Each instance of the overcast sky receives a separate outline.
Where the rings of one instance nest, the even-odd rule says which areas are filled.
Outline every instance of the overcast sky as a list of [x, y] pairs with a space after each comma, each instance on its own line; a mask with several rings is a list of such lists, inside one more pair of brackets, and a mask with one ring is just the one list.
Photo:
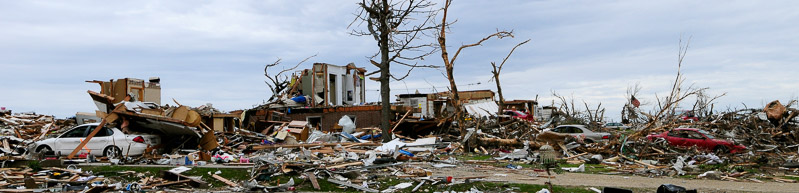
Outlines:
[[[308, 68], [314, 61], [342, 65], [352, 62], [371, 71], [377, 70], [365, 58], [375, 53], [377, 46], [372, 38], [350, 36], [347, 32], [364, 26], [348, 27], [357, 11], [356, 1], [259, 1], [0, 1], [0, 106], [19, 112], [33, 111], [60, 117], [74, 116], [74, 112], [92, 112], [96, 109], [85, 90], [99, 91], [99, 85], [83, 82], [87, 80], [105, 80], [128, 77], [144, 79], [155, 76], [162, 78], [162, 101], [170, 103], [173, 98], [186, 105], [197, 106], [209, 103], [224, 111], [250, 108], [263, 102], [270, 96], [263, 74], [263, 66], [281, 57], [285, 64], [295, 64], [307, 56], [319, 54], [300, 68]], [[728, 93], [718, 101], [717, 108], [760, 108], [771, 100], [786, 101], [797, 98], [799, 49], [799, 1], [454, 1], [449, 17], [458, 20], [448, 37], [448, 45], [455, 49], [499, 30], [513, 30], [517, 38], [488, 41], [482, 46], [464, 50], [456, 63], [455, 76], [461, 90], [496, 89], [490, 78], [490, 61], [500, 61], [514, 45], [527, 39], [532, 41], [518, 49], [506, 64], [501, 77], [506, 99], [534, 99], [537, 94], [542, 104], [552, 104], [551, 90], [594, 105], [601, 103], [607, 109], [606, 117], [618, 120], [627, 87], [639, 83], [643, 87], [638, 97], [645, 104], [644, 109], [651, 109], [657, 95], [666, 96], [677, 69], [678, 40], [692, 37], [683, 68], [687, 84], [710, 88], [710, 94]], [[436, 69], [414, 70], [405, 81], [392, 83], [392, 94], [439, 91], [447, 90], [446, 78]], [[378, 83], [368, 81], [367, 101], [379, 101]], [[440, 56], [430, 56], [422, 63], [441, 65]]]

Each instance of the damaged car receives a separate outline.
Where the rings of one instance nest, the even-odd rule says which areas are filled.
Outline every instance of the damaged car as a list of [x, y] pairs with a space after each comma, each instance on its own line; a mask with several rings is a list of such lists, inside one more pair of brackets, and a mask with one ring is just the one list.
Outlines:
[[663, 139], [673, 146], [690, 147], [694, 146], [704, 150], [710, 150], [717, 153], [738, 153], [747, 148], [734, 142], [715, 138], [708, 132], [702, 129], [690, 128], [675, 128], [675, 129], [658, 134], [652, 134], [647, 136], [647, 140], [653, 141], [659, 139]]
[[[160, 136], [151, 134], [131, 133], [128, 134], [124, 133], [119, 129], [111, 127], [102, 127], [100, 131], [82, 148], [80, 152], [98, 156], [114, 157], [122, 155], [131, 155], [129, 156], [141, 155], [145, 152], [146, 148], [160, 144]], [[97, 123], [90, 123], [77, 126], [56, 137], [42, 140], [34, 143], [35, 152], [43, 153], [50, 151], [54, 151], [56, 155], [68, 155], [83, 142], [86, 138], [99, 124]]]
[[592, 143], [600, 141], [608, 141], [611, 135], [610, 133], [602, 132], [595, 132], [589, 129], [584, 125], [562, 125], [552, 129], [546, 129], [543, 131], [550, 131], [558, 133], [567, 134], [573, 137], [578, 138], [584, 138], [584, 143]]

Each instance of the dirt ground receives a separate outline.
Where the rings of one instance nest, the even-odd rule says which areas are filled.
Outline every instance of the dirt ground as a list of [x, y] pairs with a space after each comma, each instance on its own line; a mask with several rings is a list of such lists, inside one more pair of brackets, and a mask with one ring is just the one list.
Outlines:
[[[566, 186], [580, 186], [595, 187], [601, 190], [604, 187], [633, 188], [639, 191], [642, 189], [651, 190], [653, 193], [660, 184], [673, 184], [685, 187], [691, 189], [697, 189], [701, 192], [799, 192], [799, 183], [789, 183], [767, 182], [763, 183], [749, 182], [738, 182], [714, 180], [673, 178], [665, 177], [648, 177], [624, 175], [612, 175], [592, 174], [572, 173], [567, 172], [560, 174], [551, 173], [556, 177], [551, 179], [552, 184]], [[525, 169], [517, 170], [501, 168], [484, 167], [465, 164], [455, 168], [441, 168], [425, 167], [432, 170], [434, 177], [443, 176], [452, 176], [455, 178], [477, 176], [488, 176], [487, 180], [500, 180], [512, 183], [541, 184], [547, 183], [547, 178], [535, 177], [539, 175], [545, 176], [546, 172], [539, 173], [534, 171]]]

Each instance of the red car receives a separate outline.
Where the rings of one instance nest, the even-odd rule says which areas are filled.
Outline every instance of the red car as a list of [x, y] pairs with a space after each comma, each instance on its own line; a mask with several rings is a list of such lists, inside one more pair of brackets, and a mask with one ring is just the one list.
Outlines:
[[515, 110], [504, 110], [502, 115], [506, 115], [516, 118], [529, 121], [534, 121], [534, 119], [533, 115], [522, 112]]
[[647, 139], [651, 141], [660, 138], [664, 138], [670, 145], [686, 147], [696, 146], [700, 149], [709, 150], [719, 153], [724, 153], [728, 152], [732, 153], [736, 153], [746, 149], [746, 147], [726, 140], [716, 139], [705, 130], [693, 128], [678, 128], [668, 131], [658, 134], [647, 135]]
[[687, 110], [689, 111], [681, 111], [683, 112], [679, 115], [681, 120], [685, 122], [695, 122], [699, 121], [699, 119], [695, 114], [693, 111]]

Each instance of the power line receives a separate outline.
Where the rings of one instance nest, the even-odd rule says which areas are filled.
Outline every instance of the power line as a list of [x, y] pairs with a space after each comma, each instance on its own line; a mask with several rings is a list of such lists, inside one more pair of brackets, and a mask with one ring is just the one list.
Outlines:
[[[403, 88], [405, 89], [399, 88], [392, 88], [392, 90], [403, 90], [407, 91], [412, 90], [424, 90], [428, 89], [432, 90], [440, 88], [447, 88], [450, 86], [431, 86], [433, 87], [428, 87], [410, 88]], [[456, 86], [469, 86], [480, 85], [483, 83], [479, 82], [475, 82], [475, 83], [466, 84], [458, 85]], [[380, 91], [380, 89], [366, 89], [366, 91]]]

